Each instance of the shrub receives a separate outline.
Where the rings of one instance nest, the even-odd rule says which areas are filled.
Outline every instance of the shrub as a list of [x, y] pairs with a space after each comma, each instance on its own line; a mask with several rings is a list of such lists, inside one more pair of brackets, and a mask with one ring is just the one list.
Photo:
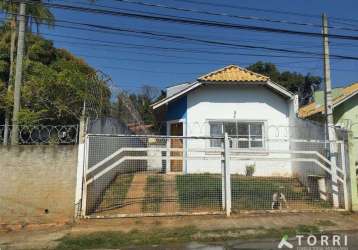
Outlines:
[[247, 165], [245, 171], [245, 175], [248, 176], [253, 176], [255, 171], [255, 165], [253, 164], [249, 165]]

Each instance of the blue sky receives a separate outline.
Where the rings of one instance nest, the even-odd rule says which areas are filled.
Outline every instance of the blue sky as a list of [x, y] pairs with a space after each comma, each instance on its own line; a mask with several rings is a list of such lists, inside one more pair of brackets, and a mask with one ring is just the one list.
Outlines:
[[[85, 31], [56, 27], [50, 30], [42, 26], [41, 31], [45, 37], [52, 39], [57, 47], [62, 47], [83, 58], [93, 67], [100, 70], [111, 76], [116, 86], [128, 91], [139, 91], [141, 86], [145, 84], [160, 88], [177, 83], [194, 80], [201, 75], [229, 64], [235, 64], [245, 67], [259, 60], [274, 62], [280, 70], [287, 70], [318, 75], [322, 76], [322, 58], [299, 58], [303, 55], [273, 53], [268, 51], [215, 46], [185, 41], [173, 41], [152, 39], [115, 32], [111, 33]], [[230, 42], [258, 46], [263, 46], [306, 51], [322, 53], [322, 42], [320, 38], [316, 38], [227, 29], [159, 22], [96, 14], [82, 13], [65, 10], [53, 9], [57, 19], [132, 29], [137, 29], [177, 35], [183, 35], [203, 39]], [[239, 1], [227, 0], [192, 0], [188, 1], [170, 0], [163, 1], [155, 0], [137, 0], [139, 1], [213, 12], [308, 23], [321, 25], [321, 13], [326, 12], [329, 18], [355, 19], [358, 2], [353, 0], [338, 1], [310, 0], [291, 1], [285, 0], [243, 0]], [[111, 0], [98, 0], [93, 7], [113, 10], [142, 11], [166, 15], [172, 15], [189, 18], [197, 18], [243, 24], [317, 32], [321, 32], [320, 27], [301, 26], [271, 23], [233, 18], [204, 15], [143, 6]], [[338, 60], [331, 60], [333, 86], [337, 87], [358, 81], [358, 61]], [[358, 56], [358, 41], [331, 39], [331, 54]], [[358, 17], [357, 20], [348, 20], [330, 19], [330, 25], [340, 27], [358, 29]], [[89, 7], [87, 0], [76, 1], [54, 0], [55, 3], [70, 4]], [[358, 31], [346, 31], [331, 29], [330, 33], [341, 34], [348, 34], [358, 36]], [[304, 15], [281, 14], [268, 11], [250, 10], [249, 8], [300, 13]], [[194, 4], [195, 1], [211, 3], [215, 5]], [[233, 5], [237, 8], [229, 8], [221, 5]], [[141, 45], [152, 46], [146, 49]], [[277, 57], [284, 54], [287, 58]], [[218, 4], [222, 6], [213, 6]]]

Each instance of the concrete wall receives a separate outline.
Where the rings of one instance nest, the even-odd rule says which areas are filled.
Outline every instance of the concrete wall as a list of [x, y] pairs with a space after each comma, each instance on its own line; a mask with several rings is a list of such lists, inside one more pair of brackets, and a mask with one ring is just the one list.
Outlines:
[[27, 145], [23, 146], [0, 147], [0, 224], [53, 223], [65, 223], [73, 220], [75, 211], [75, 197], [77, 154], [77, 146], [67, 146]]
[[[227, 86], [206, 86], [189, 93], [187, 103], [188, 107], [186, 121], [186, 128], [187, 136], [210, 136], [209, 121], [257, 121], [264, 122], [265, 136], [265, 147], [260, 156], [275, 157], [288, 157], [288, 155], [269, 152], [273, 150], [289, 150], [289, 143], [288, 139], [289, 127], [289, 109], [291, 101], [286, 99], [267, 88], [262, 86]], [[244, 174], [246, 166], [253, 164], [256, 165], [255, 175], [266, 176], [271, 175], [278, 176], [290, 176], [291, 172], [290, 161], [255, 161], [255, 155], [251, 155], [250, 160], [246, 161], [231, 161], [231, 168], [234, 173]], [[194, 173], [203, 172], [221, 172], [221, 167], [220, 160], [202, 161], [196, 160], [194, 161], [188, 160], [186, 168], [188, 172]], [[192, 147], [209, 147], [210, 143], [199, 140], [190, 142], [186, 145], [189, 149]]]

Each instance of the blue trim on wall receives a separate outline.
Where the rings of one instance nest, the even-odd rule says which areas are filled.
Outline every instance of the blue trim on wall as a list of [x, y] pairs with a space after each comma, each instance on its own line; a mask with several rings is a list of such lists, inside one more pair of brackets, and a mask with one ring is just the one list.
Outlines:
[[184, 96], [180, 98], [179, 99], [169, 103], [168, 106], [166, 114], [166, 121], [184, 119], [186, 119], [187, 107], [187, 96]]

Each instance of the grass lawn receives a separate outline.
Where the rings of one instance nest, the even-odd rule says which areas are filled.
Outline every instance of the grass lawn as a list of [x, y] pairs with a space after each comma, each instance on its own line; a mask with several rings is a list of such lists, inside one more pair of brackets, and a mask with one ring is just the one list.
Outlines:
[[[272, 197], [275, 192], [282, 190], [289, 203], [293, 204], [296, 202], [311, 203], [319, 207], [326, 207], [330, 206], [327, 202], [319, 201], [313, 201], [303, 186], [299, 183], [297, 179], [292, 178], [270, 177], [249, 177], [237, 175], [232, 175], [231, 179], [232, 191], [232, 205], [233, 209], [250, 210], [266, 210], [271, 209]], [[178, 176], [176, 180], [179, 200], [182, 209], [189, 208], [207, 207], [214, 208], [220, 208], [222, 197], [221, 176], [212, 174], [191, 174]]]
[[187, 175], [178, 175], [176, 178], [176, 186], [178, 194], [178, 199], [182, 210], [188, 209], [204, 207], [216, 208], [220, 209], [222, 196], [221, 178], [219, 175], [209, 174], [191, 174]]
[[142, 212], [150, 213], [155, 212], [159, 212], [160, 210], [160, 205], [163, 199], [164, 195], [164, 179], [162, 175], [148, 175], [147, 180], [145, 188], [145, 196], [142, 208]]
[[132, 247], [129, 249], [135, 249], [136, 246], [142, 246], [142, 250], [146, 246], [169, 244], [175, 244], [195, 241], [198, 242], [220, 242], [238, 239], [260, 239], [264, 238], [279, 239], [284, 235], [293, 236], [297, 234], [316, 234], [320, 232], [318, 226], [314, 225], [299, 225], [296, 227], [291, 227], [275, 229], [256, 228], [254, 229], [237, 228], [217, 230], [201, 230], [195, 227], [185, 227], [170, 229], [154, 229], [146, 231], [139, 231], [135, 230], [127, 233], [121, 232], [99, 232], [83, 235], [70, 235], [66, 236], [60, 240], [60, 243], [55, 250], [70, 250], [93, 249], [118, 249], [128, 247]]
[[125, 199], [130, 186], [133, 180], [133, 174], [119, 174], [109, 186], [105, 192], [102, 200], [97, 210], [98, 211], [104, 210], [110, 208], [121, 206], [122, 206]]
[[287, 200], [299, 200], [301, 201], [310, 199], [306, 191], [297, 180], [293, 178], [267, 177], [250, 177], [235, 175], [233, 175], [231, 179], [232, 191], [233, 204], [233, 208], [245, 210], [262, 209], [266, 210], [271, 209], [272, 203], [272, 197], [275, 192], [282, 191], [285, 196]]

